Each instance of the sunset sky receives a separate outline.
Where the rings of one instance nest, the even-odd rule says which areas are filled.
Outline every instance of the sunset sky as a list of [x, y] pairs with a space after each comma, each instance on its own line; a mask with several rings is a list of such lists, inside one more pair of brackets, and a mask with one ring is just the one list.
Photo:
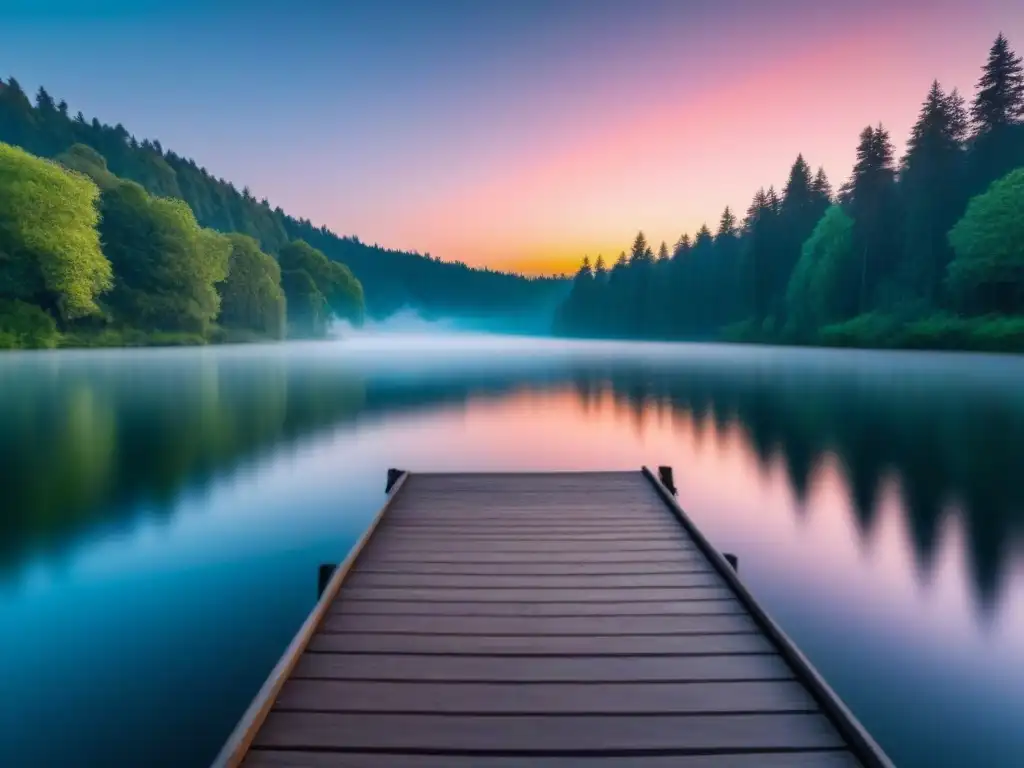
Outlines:
[[1017, 52], [1024, 52], [1024, 4], [1003, 0], [775, 0], [582, 0], [291, 2], [1, 0], [0, 75], [16, 77], [28, 91], [44, 84], [53, 96], [107, 123], [121, 122], [138, 138], [150, 137], [291, 213], [364, 240], [496, 268], [543, 272], [572, 270], [584, 254], [614, 258], [641, 227], [655, 244], [715, 223], [726, 204], [743, 213], [758, 186], [781, 185], [797, 152], [824, 168], [836, 187], [849, 175], [858, 133], [867, 124], [881, 121], [891, 130], [899, 152], [933, 77], [970, 96], [994, 36], [1002, 29]]

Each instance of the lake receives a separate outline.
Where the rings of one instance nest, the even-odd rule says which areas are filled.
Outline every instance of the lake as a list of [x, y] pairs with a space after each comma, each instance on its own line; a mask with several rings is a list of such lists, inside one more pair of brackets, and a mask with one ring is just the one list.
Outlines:
[[708, 345], [575, 342], [505, 337], [365, 334], [341, 341], [192, 349], [34, 352], [0, 355], [0, 764], [7, 766], [207, 766], [316, 599], [317, 565], [341, 560], [383, 501], [386, 470], [542, 470], [637, 469], [642, 465], [673, 465], [681, 503], [719, 549], [738, 554], [741, 577], [900, 766], [1009, 766], [1024, 760], [1024, 421], [1024, 358]]

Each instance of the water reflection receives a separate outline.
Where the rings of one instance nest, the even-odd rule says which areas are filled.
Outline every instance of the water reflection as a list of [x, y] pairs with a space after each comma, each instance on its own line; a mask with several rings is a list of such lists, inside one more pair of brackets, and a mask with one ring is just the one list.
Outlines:
[[[682, 498], [714, 541], [740, 552], [744, 577], [901, 765], [1000, 765], [1024, 749], [1018, 727], [1006, 715], [1024, 706], [1024, 483], [1024, 360], [998, 357], [836, 352], [705, 346], [587, 344], [485, 339], [363, 339], [337, 343], [215, 349], [40, 353], [0, 357], [0, 624], [0, 673], [23, 721], [37, 719], [40, 732], [0, 729], [0, 764], [67, 765], [71, 755], [95, 765], [202, 765], [209, 759], [311, 603], [315, 565], [341, 555], [380, 503], [385, 466], [457, 470], [629, 468], [656, 463], [674, 463]], [[37, 588], [34, 574], [66, 561], [65, 577]], [[68, 722], [62, 745], [44, 736], [50, 721]], [[228, 630], [235, 623], [250, 627], [245, 648], [236, 647]], [[81, 706], [102, 685], [105, 706]], [[72, 647], [60, 641], [69, 632], [80, 638]]]
[[737, 425], [765, 471], [781, 460], [800, 510], [805, 510], [809, 484], [824, 457], [835, 457], [842, 467], [860, 535], [870, 544], [876, 521], [880, 490], [886, 478], [897, 481], [921, 579], [928, 580], [943, 516], [954, 507], [959, 510], [967, 533], [972, 579], [982, 607], [988, 611], [997, 598], [1007, 570], [1008, 558], [1024, 538], [1024, 484], [1017, 479], [1024, 466], [1024, 374], [1017, 360], [952, 358], [946, 371], [904, 360], [867, 360], [858, 375], [826, 364], [783, 366], [734, 366], [677, 365], [654, 367], [641, 365], [577, 370], [573, 381], [583, 404], [595, 401], [606, 388], [634, 411], [634, 424], [644, 424], [643, 412], [668, 408], [676, 415], [692, 419], [699, 434], [711, 430], [721, 436]]

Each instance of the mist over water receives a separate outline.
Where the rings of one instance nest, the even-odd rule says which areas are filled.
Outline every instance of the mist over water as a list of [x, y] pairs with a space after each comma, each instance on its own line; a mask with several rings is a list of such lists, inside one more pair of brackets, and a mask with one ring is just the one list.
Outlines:
[[740, 557], [740, 575], [900, 766], [1011, 765], [1024, 751], [1017, 715], [1024, 706], [1024, 360], [1013, 357], [836, 351], [688, 344], [586, 343], [469, 333], [450, 336], [428, 321], [408, 318], [331, 341], [196, 349], [32, 352], [0, 358], [0, 675], [6, 692], [0, 705], [0, 764], [206, 766], [314, 602], [318, 564], [342, 559], [384, 499], [385, 470], [575, 470], [674, 465], [681, 502], [717, 546]]

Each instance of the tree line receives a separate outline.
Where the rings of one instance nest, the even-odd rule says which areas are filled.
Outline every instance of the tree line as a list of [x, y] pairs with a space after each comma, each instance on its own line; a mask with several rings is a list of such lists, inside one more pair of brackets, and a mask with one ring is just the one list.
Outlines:
[[151, 196], [140, 184], [113, 176], [102, 156], [89, 147], [77, 143], [51, 161], [0, 142], [0, 348], [49, 347], [63, 344], [201, 343], [211, 340], [324, 336], [331, 315], [361, 323], [364, 309], [362, 287], [347, 268], [299, 239], [281, 246], [277, 260], [263, 251], [253, 236], [237, 233], [224, 234], [199, 225], [190, 207], [180, 199]]
[[33, 103], [14, 77], [0, 81], [0, 141], [23, 149], [42, 158], [56, 159], [75, 145], [85, 146], [104, 158], [106, 170], [116, 177], [134, 182], [154, 197], [184, 200], [199, 226], [223, 233], [236, 233], [252, 238], [263, 252], [276, 257], [290, 243], [300, 239], [324, 254], [331, 261], [347, 264], [364, 288], [367, 315], [380, 319], [408, 306], [428, 316], [461, 315], [480, 317], [550, 313], [566, 292], [565, 281], [557, 278], [525, 278], [515, 274], [472, 268], [463, 263], [444, 261], [431, 255], [393, 250], [364, 243], [354, 236], [339, 237], [324, 226], [315, 226], [307, 219], [290, 216], [264, 198], [259, 200], [246, 188], [238, 190], [232, 183], [217, 177], [191, 159], [164, 148], [158, 140], [139, 140], [120, 124], [112, 126], [71, 111], [65, 100], [57, 101], [43, 88], [39, 88]]
[[796, 157], [783, 190], [758, 189], [742, 220], [727, 206], [714, 232], [705, 224], [692, 237], [685, 233], [671, 249], [663, 241], [656, 253], [642, 232], [610, 267], [600, 255], [593, 264], [586, 257], [556, 317], [555, 330], [568, 335], [660, 339], [697, 338], [848, 345], [1005, 348], [1024, 349], [1024, 67], [1001, 33], [991, 48], [972, 102], [934, 82], [925, 98], [902, 158], [897, 159], [889, 133], [882, 124], [865, 127], [859, 137], [854, 168], [848, 181], [834, 191], [822, 167], [814, 171], [802, 155]]

